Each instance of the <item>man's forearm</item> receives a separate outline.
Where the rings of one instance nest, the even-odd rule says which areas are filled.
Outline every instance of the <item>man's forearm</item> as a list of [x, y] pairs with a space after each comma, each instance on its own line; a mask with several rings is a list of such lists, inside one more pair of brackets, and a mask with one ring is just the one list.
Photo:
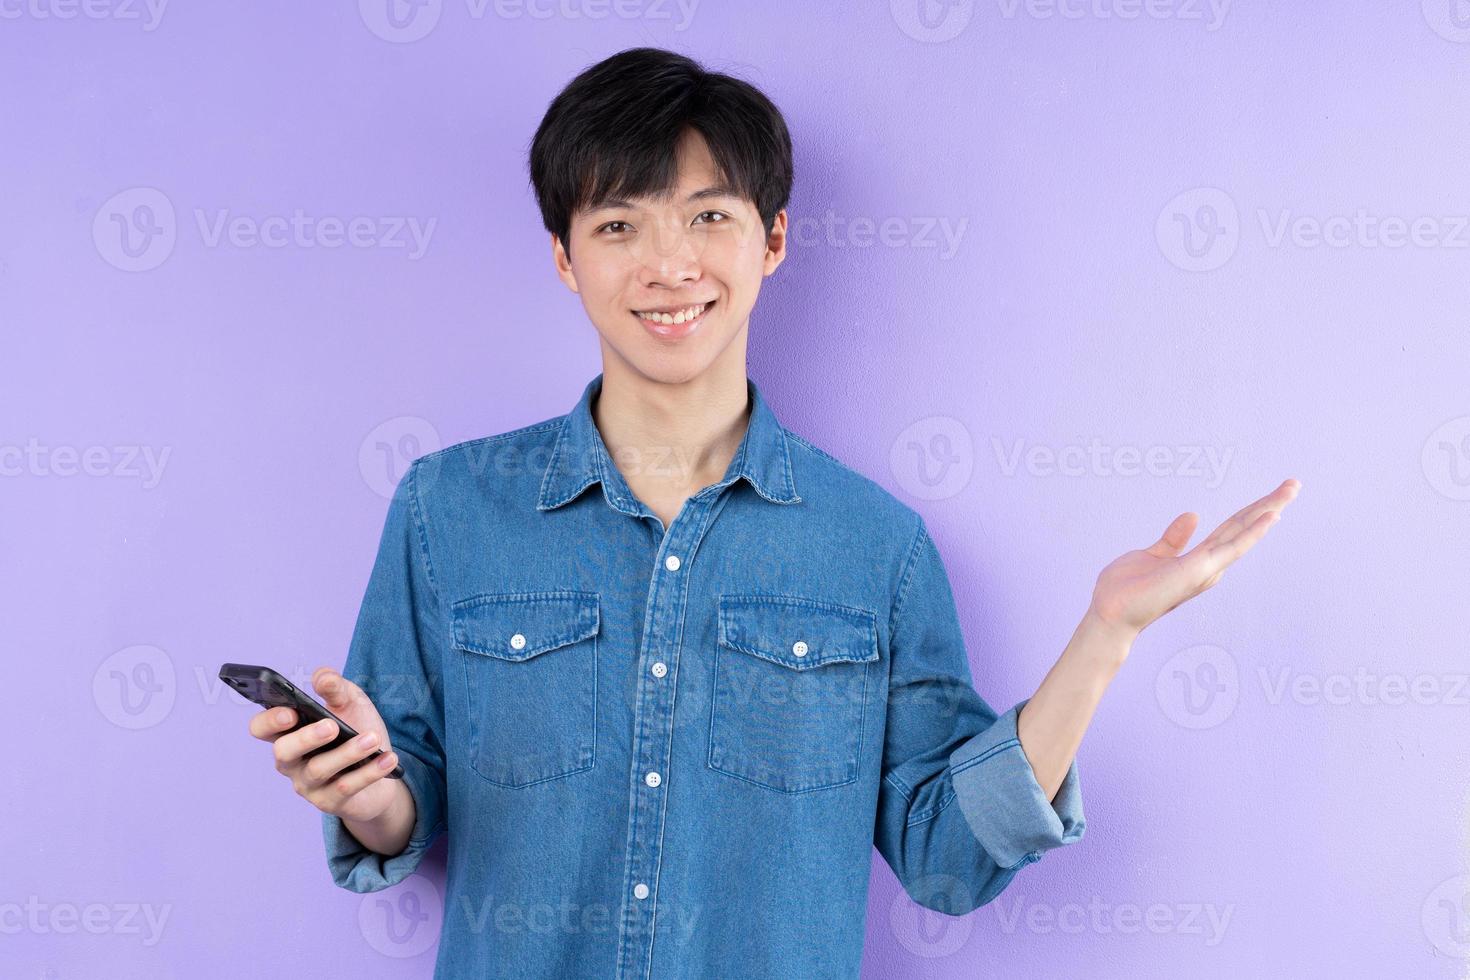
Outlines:
[[397, 790], [392, 803], [379, 817], [369, 821], [356, 821], [343, 818], [343, 824], [353, 836], [368, 849], [380, 854], [391, 857], [402, 853], [407, 846], [416, 817], [416, 805], [411, 792], [402, 780], [391, 780]]
[[1065, 777], [1103, 693], [1127, 657], [1136, 634], [1102, 623], [1089, 608], [1065, 649], [1017, 717], [1018, 738], [1040, 785], [1049, 800], [1055, 797]]

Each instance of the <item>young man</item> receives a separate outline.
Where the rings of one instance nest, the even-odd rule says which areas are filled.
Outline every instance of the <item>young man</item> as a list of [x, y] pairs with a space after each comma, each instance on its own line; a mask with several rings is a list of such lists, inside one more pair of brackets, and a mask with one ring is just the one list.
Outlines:
[[[437, 978], [854, 978], [859, 973], [872, 848], [877, 848], [916, 903], [959, 916], [993, 899], [1027, 863], [1084, 835], [1075, 753], [1100, 697], [1144, 625], [1207, 586], [1262, 535], [1298, 487], [1289, 480], [1181, 556], [1198, 518], [1184, 513], [1150, 549], [1128, 553], [1104, 571], [1074, 636], [1033, 697], [998, 715], [976, 692], [941, 556], [918, 513], [784, 426], [745, 371], [749, 321], [761, 284], [785, 258], [791, 147], [781, 114], [757, 89], [669, 52], [636, 48], [589, 68], [552, 102], [532, 145], [530, 166], [559, 277], [578, 294], [600, 340], [603, 367], [568, 414], [417, 459], [394, 496], [343, 674], [320, 667], [313, 687], [365, 740], [304, 761], [301, 754], [331, 739], [332, 731], [290, 733], [291, 711], [260, 712], [250, 730], [274, 744], [278, 769], [321, 811], [332, 878], [351, 891], [372, 892], [403, 881], [442, 832], [451, 841]], [[384, 763], [340, 771], [381, 747]], [[396, 762], [405, 778], [382, 778]]]

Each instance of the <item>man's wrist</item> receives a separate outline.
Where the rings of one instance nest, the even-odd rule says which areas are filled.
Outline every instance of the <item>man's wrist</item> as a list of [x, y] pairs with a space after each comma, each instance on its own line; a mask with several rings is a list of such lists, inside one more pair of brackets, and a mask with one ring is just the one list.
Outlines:
[[1099, 615], [1093, 607], [1089, 606], [1074, 635], [1071, 646], [1085, 659], [1116, 669], [1125, 661], [1140, 631], [1132, 627], [1109, 620]]
[[411, 792], [402, 780], [393, 780], [398, 790], [389, 806], [378, 816], [369, 820], [359, 821], [342, 818], [344, 826], [365, 848], [388, 857], [396, 856], [406, 850], [417, 815], [416, 804]]

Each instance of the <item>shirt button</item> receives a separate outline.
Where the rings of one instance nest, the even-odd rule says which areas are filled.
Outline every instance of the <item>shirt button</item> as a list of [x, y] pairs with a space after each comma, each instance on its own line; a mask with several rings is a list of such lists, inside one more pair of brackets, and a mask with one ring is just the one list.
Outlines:
[[661, 778], [658, 772], [648, 772], [645, 777], [645, 783], [651, 787], [656, 787], [660, 785]]
[[793, 645], [792, 650], [796, 657], [803, 657], [807, 655], [808, 651], [808, 646], [805, 641], [798, 640]]
[[523, 649], [526, 643], [526, 639], [523, 634], [517, 633], [511, 637], [510, 643], [513, 648], [518, 650]]
[[636, 898], [640, 899], [646, 899], [649, 893], [649, 887], [644, 883], [640, 882], [635, 885], [633, 892]]
[[665, 563], [666, 568], [671, 571], [676, 571], [680, 568], [681, 562], [677, 555], [671, 554], [667, 556]]
[[661, 678], [667, 673], [667, 666], [662, 662], [655, 662], [651, 667], [651, 671], [654, 676]]

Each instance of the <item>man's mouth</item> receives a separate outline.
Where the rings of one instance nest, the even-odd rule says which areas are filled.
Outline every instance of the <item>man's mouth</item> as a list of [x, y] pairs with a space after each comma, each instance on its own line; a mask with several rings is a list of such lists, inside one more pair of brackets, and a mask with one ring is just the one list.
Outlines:
[[633, 311], [641, 318], [653, 323], [665, 325], [671, 325], [682, 324], [696, 319], [713, 305], [713, 300], [705, 303], [689, 306]]
[[712, 300], [704, 303], [678, 307], [667, 307], [633, 311], [646, 328], [657, 335], [679, 337], [691, 333], [699, 324], [716, 302]]

